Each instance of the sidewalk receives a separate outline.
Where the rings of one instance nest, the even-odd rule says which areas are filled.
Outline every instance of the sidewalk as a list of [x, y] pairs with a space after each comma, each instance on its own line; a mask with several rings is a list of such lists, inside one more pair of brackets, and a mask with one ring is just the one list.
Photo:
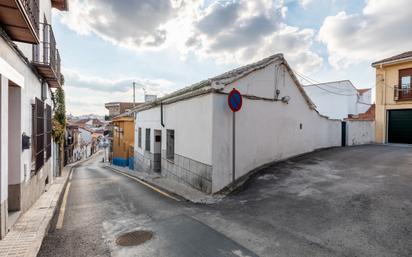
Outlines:
[[31, 208], [20, 217], [3, 240], [0, 240], [0, 257], [35, 257], [40, 249], [43, 239], [47, 234], [52, 220], [58, 208], [59, 202], [70, 174], [72, 168], [81, 162], [77, 162], [64, 167], [61, 177], [56, 177], [54, 181], [50, 186], [46, 192], [44, 192]]
[[109, 164], [106, 163], [105, 166], [116, 171], [130, 175], [161, 189], [165, 191], [170, 192], [179, 196], [185, 199], [194, 203], [212, 204], [218, 202], [222, 197], [216, 196], [208, 195], [191, 187], [168, 178], [166, 178], [154, 173], [149, 173], [141, 171], [131, 170], [127, 168]]

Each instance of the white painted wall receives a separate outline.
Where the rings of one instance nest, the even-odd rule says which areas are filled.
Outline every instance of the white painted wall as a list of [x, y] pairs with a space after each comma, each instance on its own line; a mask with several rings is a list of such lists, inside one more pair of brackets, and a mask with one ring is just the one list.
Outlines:
[[[0, 56], [12, 69], [20, 75], [24, 80], [12, 81], [21, 87], [21, 131], [19, 131], [20, 136], [24, 132], [31, 137], [32, 135], [32, 103], [35, 97], [42, 99], [41, 98], [41, 83], [33, 71], [10, 47], [1, 37], [0, 40]], [[32, 166], [31, 149], [21, 152], [20, 182], [27, 181], [30, 179], [30, 173]], [[43, 172], [43, 169], [49, 172], [50, 182], [52, 177], [52, 157], [47, 163], [46, 161], [44, 168], [39, 172]], [[47, 91], [47, 98], [45, 102], [47, 104], [52, 105], [51, 96], [49, 91]], [[5, 108], [3, 112], [8, 112], [8, 108]], [[0, 74], [4, 74], [3, 73], [0, 69]]]
[[[330, 120], [320, 115], [311, 108], [288, 73], [282, 71], [280, 76], [275, 80], [275, 63], [263, 69], [255, 72], [229, 85], [224, 89], [224, 93], [229, 93], [234, 86], [243, 94], [267, 98], [274, 98], [276, 88], [280, 89], [280, 97], [291, 96], [289, 105], [278, 101], [250, 100], [244, 98], [243, 107], [236, 115], [236, 178], [243, 176], [252, 170], [265, 164], [325, 147], [339, 146], [341, 142], [341, 122], [337, 120]], [[153, 129], [162, 130], [162, 149], [166, 150], [166, 129], [175, 129], [175, 153], [200, 162], [213, 166], [213, 192], [218, 191], [232, 182], [232, 113], [227, 105], [227, 95], [219, 94], [209, 94], [164, 106], [164, 117], [165, 129], [160, 126], [160, 106], [136, 113], [135, 134], [135, 151], [143, 155], [145, 147], [145, 128], [151, 128], [153, 134]], [[138, 127], [142, 127], [142, 148], [138, 147]], [[151, 149], [153, 153], [153, 138], [151, 138]]]
[[[227, 94], [234, 87], [244, 94], [269, 98], [273, 98], [276, 86], [280, 91], [280, 96], [290, 96], [291, 100], [288, 104], [270, 101], [244, 99], [242, 109], [236, 113], [236, 178], [243, 176], [252, 170], [265, 164], [321, 148], [341, 145], [341, 121], [329, 120], [320, 116], [317, 112], [311, 109], [294, 82], [288, 73], [285, 74], [285, 83], [282, 78], [275, 83], [275, 63], [264, 69], [253, 73], [229, 85], [224, 89]], [[213, 136], [213, 193], [232, 182], [232, 114], [227, 105], [227, 95], [214, 95]], [[302, 129], [299, 128], [302, 123]]]
[[346, 121], [347, 131], [347, 146], [366, 144], [374, 143], [375, 139], [375, 122], [373, 121]]
[[347, 118], [349, 114], [354, 114], [354, 115], [365, 112], [369, 107], [371, 105], [359, 104], [360, 101], [367, 104], [371, 104], [371, 95], [367, 93], [363, 96], [359, 97], [356, 89], [350, 81], [339, 81], [321, 84], [316, 86], [312, 85], [308, 85], [303, 88], [315, 104], [317, 106], [317, 110], [323, 115], [327, 116], [332, 119], [342, 119]]
[[[151, 128], [151, 151], [153, 154], [154, 144], [154, 129], [158, 130], [162, 130], [162, 150], [166, 150], [166, 130], [171, 129], [175, 130], [175, 153], [200, 162], [211, 165], [212, 163], [212, 109], [213, 99], [212, 94], [170, 104], [164, 105], [164, 121], [165, 127], [163, 128], [160, 123], [160, 107], [154, 108], [137, 113], [135, 125], [135, 149], [138, 153], [143, 154], [145, 147], [145, 128]], [[138, 128], [142, 127], [142, 148], [138, 148]]]
[[0, 202], [7, 200], [8, 196], [8, 110], [8, 81], [6, 77], [0, 73]]

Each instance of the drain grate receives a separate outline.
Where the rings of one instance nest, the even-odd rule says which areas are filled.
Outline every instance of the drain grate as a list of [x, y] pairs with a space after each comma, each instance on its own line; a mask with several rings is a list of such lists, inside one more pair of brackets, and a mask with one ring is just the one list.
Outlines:
[[144, 243], [149, 240], [151, 240], [153, 236], [153, 232], [149, 231], [141, 230], [137, 231], [133, 231], [128, 233], [126, 233], [120, 236], [116, 239], [116, 244], [122, 246], [136, 246]]

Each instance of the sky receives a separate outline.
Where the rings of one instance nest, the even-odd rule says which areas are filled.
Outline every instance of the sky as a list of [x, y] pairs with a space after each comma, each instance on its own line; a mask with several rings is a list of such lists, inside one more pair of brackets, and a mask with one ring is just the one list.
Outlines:
[[281, 52], [295, 71], [309, 78], [311, 82], [302, 80], [303, 84], [350, 79], [357, 88], [374, 88], [375, 76], [370, 63], [393, 55], [412, 50], [412, 36], [410, 24], [412, 15], [409, 0], [198, 0], [69, 0], [69, 12], [53, 11], [53, 26], [62, 60], [62, 71], [65, 77], [66, 104], [68, 113], [75, 115], [92, 114], [105, 115], [104, 102], [133, 101], [132, 81], [137, 82], [136, 101], [143, 101], [144, 91], [161, 96], [232, 69]]

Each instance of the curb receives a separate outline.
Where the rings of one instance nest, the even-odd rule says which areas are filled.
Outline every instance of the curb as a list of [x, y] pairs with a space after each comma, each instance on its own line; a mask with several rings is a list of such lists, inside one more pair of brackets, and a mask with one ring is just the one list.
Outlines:
[[64, 193], [66, 189], [71, 174], [75, 168], [79, 165], [97, 156], [97, 152], [89, 157], [83, 160], [78, 161], [74, 163], [69, 164], [64, 167], [63, 168], [62, 174], [66, 174], [56, 178], [61, 178], [65, 176], [61, 190], [58, 194], [58, 198], [55, 206], [50, 208], [54, 208], [52, 211], [49, 219], [45, 221], [45, 225], [44, 229], [42, 228], [40, 232], [41, 234], [37, 240], [33, 244], [32, 249], [24, 256], [29, 257], [37, 257], [38, 253], [40, 250], [44, 239], [49, 232], [53, 221], [54, 221], [55, 216], [61, 205]]
[[103, 167], [106, 167], [115, 171], [121, 173], [125, 175], [131, 176], [144, 182], [148, 184], [153, 187], [157, 188], [179, 199], [186, 201], [192, 202], [191, 200], [183, 196], [171, 191], [152, 182], [146, 179], [142, 178], [130, 173], [125, 172], [119, 169], [118, 169], [112, 165], [108, 164], [107, 164]]

